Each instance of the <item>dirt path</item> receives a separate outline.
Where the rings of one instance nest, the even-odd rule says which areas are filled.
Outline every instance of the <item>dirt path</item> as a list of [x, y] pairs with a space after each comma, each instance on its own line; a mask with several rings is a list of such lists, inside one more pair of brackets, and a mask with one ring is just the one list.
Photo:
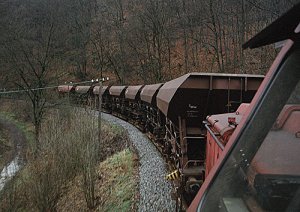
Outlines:
[[13, 148], [1, 153], [1, 164], [4, 164], [3, 167], [0, 167], [0, 191], [4, 185], [6, 181], [6, 178], [9, 178], [15, 174], [15, 173], [23, 163], [23, 158], [22, 156], [23, 150], [26, 144], [26, 137], [24, 133], [12, 122], [4, 118], [0, 117], [0, 126], [7, 135], [8, 142], [13, 146]]
[[13, 152], [14, 152], [13, 156], [12, 157], [16, 156], [17, 153], [24, 147], [25, 147], [26, 141], [26, 137], [24, 133], [13, 123], [12, 122], [1, 117], [0, 118], [0, 128], [2, 128], [8, 132], [10, 141], [13, 144], [14, 148]]

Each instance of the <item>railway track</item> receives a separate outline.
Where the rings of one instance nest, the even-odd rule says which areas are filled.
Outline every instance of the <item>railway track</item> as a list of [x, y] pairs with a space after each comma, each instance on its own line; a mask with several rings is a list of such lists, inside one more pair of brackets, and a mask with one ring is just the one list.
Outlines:
[[116, 124], [124, 128], [127, 132], [132, 143], [136, 149], [139, 155], [139, 192], [140, 194], [138, 207], [138, 211], [175, 211], [176, 204], [174, 200], [172, 200], [170, 191], [172, 190], [172, 184], [163, 178], [168, 172], [168, 170], [164, 159], [154, 146], [149, 140], [147, 136], [141, 132], [141, 131], [131, 124], [121, 119], [106, 113], [102, 113], [102, 118], [107, 121], [111, 123]]

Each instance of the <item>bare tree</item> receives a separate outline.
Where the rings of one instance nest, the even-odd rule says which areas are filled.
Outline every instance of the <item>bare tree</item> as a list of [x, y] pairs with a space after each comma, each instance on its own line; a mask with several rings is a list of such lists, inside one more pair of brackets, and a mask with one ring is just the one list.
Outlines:
[[7, 30], [4, 45], [6, 58], [9, 65], [9, 69], [14, 77], [14, 83], [24, 90], [25, 90], [32, 106], [32, 119], [35, 129], [36, 145], [36, 149], [39, 149], [39, 136], [41, 123], [47, 107], [46, 100], [46, 93], [43, 88], [47, 87], [52, 80], [56, 78], [56, 72], [52, 72], [57, 66], [56, 61], [60, 44], [58, 40], [62, 37], [58, 33], [59, 27], [59, 21], [58, 17], [59, 7], [58, 1], [54, 1], [50, 2], [46, 0], [39, 1], [29, 0], [25, 4], [17, 7], [9, 17], [10, 26]]

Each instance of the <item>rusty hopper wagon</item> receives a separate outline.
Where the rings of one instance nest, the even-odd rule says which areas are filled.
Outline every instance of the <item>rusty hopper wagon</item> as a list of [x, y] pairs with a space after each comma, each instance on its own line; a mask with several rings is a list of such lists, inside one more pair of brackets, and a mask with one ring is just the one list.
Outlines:
[[68, 94], [70, 92], [75, 90], [75, 86], [71, 85], [62, 85], [58, 86], [58, 92], [60, 93], [64, 93]]
[[111, 101], [112, 113], [114, 113], [118, 116], [123, 117], [121, 118], [127, 119], [126, 116], [126, 108], [125, 92], [127, 88], [127, 86], [111, 86], [109, 90], [109, 93], [111, 97]]
[[202, 122], [208, 114], [214, 114], [235, 111], [241, 102], [250, 102], [263, 79], [262, 75], [221, 74], [199, 73], [190, 73], [166, 83], [161, 87], [157, 95], [157, 106], [165, 116], [166, 138], [165, 146], [175, 167], [181, 171], [182, 181], [179, 185], [185, 185], [185, 188], [177, 188], [179, 193], [187, 194], [186, 200], [191, 200], [201, 185], [205, 177], [205, 169], [204, 165], [206, 144], [205, 139], [206, 134]]
[[144, 86], [142, 85], [138, 85], [136, 86], [128, 86], [128, 88], [126, 90], [125, 95], [127, 111], [127, 115], [128, 119], [141, 129], [142, 131], [144, 130], [143, 123], [144, 118], [141, 106], [141, 102], [140, 95], [141, 91]]
[[[102, 86], [101, 94], [102, 98], [102, 103], [101, 105], [103, 110], [108, 113], [111, 113], [111, 99], [109, 93], [109, 86]], [[99, 107], [99, 94], [100, 86], [95, 86], [93, 89], [93, 95], [95, 107], [96, 108], [98, 109]]]
[[59, 86], [58, 87], [58, 91], [60, 98], [68, 98], [68, 101], [71, 102], [72, 102], [72, 100], [74, 97], [75, 90], [75, 86], [71, 85], [61, 85]]
[[68, 104], [76, 103], [75, 102], [76, 98], [75, 90], [75, 86], [71, 85], [60, 85], [59, 87], [58, 85], [58, 90], [59, 96], [61, 99], [65, 99], [65, 102], [67, 99]]
[[76, 100], [78, 104], [91, 106], [93, 101], [92, 100], [91, 96], [92, 98], [93, 87], [95, 86], [77, 86], [75, 87], [75, 91], [77, 94], [77, 100]]
[[205, 175], [207, 177], [211, 170], [214, 165], [221, 155], [227, 143], [235, 129], [240, 122], [243, 116], [246, 112], [249, 105], [244, 103], [239, 106], [236, 112], [232, 113], [218, 114], [212, 115], [207, 117], [207, 121], [203, 121], [207, 130], [206, 149]]
[[163, 85], [164, 84], [161, 83], [157, 84], [145, 85], [140, 94], [142, 102], [142, 109], [144, 110], [145, 116], [145, 130], [151, 134], [149, 135], [154, 135], [155, 141], [157, 144], [162, 145], [161, 143], [164, 138], [164, 131], [165, 133], [164, 122], [165, 120], [161, 118], [163, 117], [160, 111], [157, 107], [156, 97], [159, 90]]

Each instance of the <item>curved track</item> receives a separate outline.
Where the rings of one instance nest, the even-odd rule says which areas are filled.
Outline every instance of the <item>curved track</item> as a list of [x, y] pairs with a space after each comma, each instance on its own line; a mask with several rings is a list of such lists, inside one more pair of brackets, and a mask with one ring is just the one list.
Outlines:
[[164, 177], [167, 173], [167, 168], [164, 160], [154, 145], [149, 140], [145, 135], [132, 125], [120, 119], [108, 114], [102, 113], [102, 118], [107, 121], [111, 123], [119, 125], [125, 129], [128, 133], [130, 139], [133, 144], [138, 152], [140, 165], [139, 168], [139, 190], [140, 195], [138, 207], [138, 211], [175, 211], [175, 207], [176, 205], [175, 201], [171, 199], [171, 192], [172, 188], [170, 182], [166, 181]]

